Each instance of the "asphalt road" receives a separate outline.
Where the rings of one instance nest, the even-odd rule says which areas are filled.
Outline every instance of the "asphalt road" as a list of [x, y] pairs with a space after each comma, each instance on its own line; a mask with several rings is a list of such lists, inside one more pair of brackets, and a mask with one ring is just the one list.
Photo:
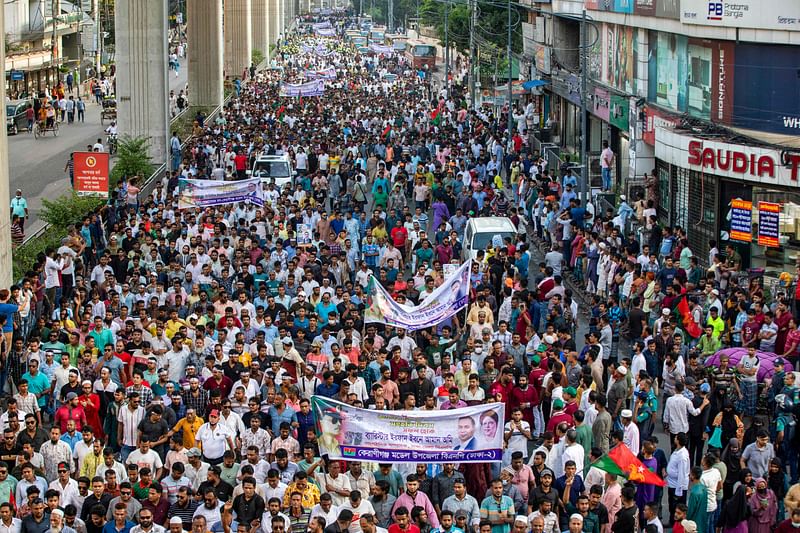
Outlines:
[[[45, 224], [37, 218], [44, 198], [54, 199], [69, 192], [70, 187], [68, 175], [64, 170], [71, 152], [85, 149], [99, 138], [105, 142], [104, 126], [100, 125], [100, 115], [101, 107], [92, 101], [87, 101], [86, 121], [82, 123], [61, 123], [58, 137], [54, 137], [50, 134], [43, 138], [36, 140], [33, 135], [26, 132], [8, 137], [9, 152], [10, 194], [13, 196], [18, 188], [23, 190], [23, 197], [27, 198], [30, 214], [30, 218], [25, 228], [28, 235], [34, 233]], [[169, 75], [170, 89], [177, 92], [186, 85], [188, 77], [188, 61], [182, 60], [178, 78], [171, 71]]]

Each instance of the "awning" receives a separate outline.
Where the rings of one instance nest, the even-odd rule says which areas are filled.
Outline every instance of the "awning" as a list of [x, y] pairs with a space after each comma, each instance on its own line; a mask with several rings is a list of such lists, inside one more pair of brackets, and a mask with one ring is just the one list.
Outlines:
[[522, 84], [523, 88], [527, 90], [530, 90], [536, 87], [539, 87], [548, 84], [549, 82], [545, 80], [528, 80]]

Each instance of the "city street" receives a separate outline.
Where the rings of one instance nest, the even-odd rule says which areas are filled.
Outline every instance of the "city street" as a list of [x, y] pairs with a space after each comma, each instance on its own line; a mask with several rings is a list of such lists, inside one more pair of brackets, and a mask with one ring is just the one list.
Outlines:
[[[70, 188], [68, 175], [64, 170], [71, 152], [85, 149], [99, 138], [105, 143], [105, 125], [100, 124], [101, 107], [92, 101], [87, 101], [86, 119], [84, 123], [61, 123], [58, 138], [51, 135], [35, 140], [32, 133], [22, 132], [17, 135], [8, 137], [10, 165], [10, 192], [12, 196], [19, 187], [28, 202], [30, 213], [30, 219], [26, 225], [26, 234], [33, 234], [45, 224], [37, 218], [44, 198], [54, 199], [67, 193]], [[177, 92], [186, 85], [188, 77], [188, 61], [183, 59], [177, 79], [172, 71], [169, 72], [170, 89]]]

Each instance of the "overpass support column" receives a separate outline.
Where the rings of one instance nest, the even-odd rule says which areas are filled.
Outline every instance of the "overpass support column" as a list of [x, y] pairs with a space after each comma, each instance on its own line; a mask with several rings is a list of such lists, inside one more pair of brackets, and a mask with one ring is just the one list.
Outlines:
[[269, 58], [269, 47], [271, 40], [269, 21], [269, 7], [268, 9], [269, 0], [251, 0], [252, 6], [252, 31], [253, 49], [261, 51], [265, 58]]
[[[10, 209], [9, 207], [10, 197], [9, 154], [6, 127], [0, 131], [0, 201], [0, 238], [0, 288], [10, 288], [12, 284], [12, 254]], [[6, 102], [5, 83], [0, 85], [0, 102]], [[0, 119], [6, 123], [6, 106], [3, 104]], [[5, 57], [5, 43], [0, 41], [0, 57]], [[4, 12], [0, 9], [0, 27], [4, 27]]]
[[149, 150], [154, 162], [158, 165], [167, 161], [169, 133], [168, 84], [167, 59], [168, 55], [167, 0], [139, 0], [116, 2], [115, 30], [116, 40], [118, 128], [121, 133], [137, 137], [150, 137]]
[[252, 18], [252, 11], [251, 0], [225, 0], [224, 7], [224, 62], [225, 76], [240, 77], [245, 69], [249, 67], [251, 63], [253, 43], [251, 22]]
[[187, 3], [188, 14], [187, 18], [189, 71], [188, 76], [190, 92], [189, 100], [193, 106], [216, 107], [222, 104], [224, 97], [223, 55], [222, 0], [192, 0]]

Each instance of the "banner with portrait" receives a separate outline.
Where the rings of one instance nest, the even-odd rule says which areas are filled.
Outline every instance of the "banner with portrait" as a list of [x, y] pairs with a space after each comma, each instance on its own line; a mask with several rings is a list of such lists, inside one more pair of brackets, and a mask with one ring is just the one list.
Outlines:
[[457, 270], [417, 306], [410, 306], [397, 303], [375, 277], [371, 276], [366, 291], [366, 307], [364, 317], [366, 323], [381, 323], [414, 331], [434, 326], [451, 317], [468, 305], [470, 282], [470, 262], [468, 261]]
[[426, 463], [443, 463], [498, 462], [502, 460], [504, 413], [505, 406], [501, 403], [485, 404], [451, 410], [435, 411], [382, 411], [357, 408], [322, 396], [312, 396], [312, 407], [316, 424], [315, 430], [321, 455], [333, 459], [387, 463], [403, 462]]
[[282, 82], [280, 88], [280, 97], [305, 97], [320, 96], [324, 94], [325, 88], [325, 82], [321, 78], [307, 83], [297, 84]]
[[263, 188], [259, 178], [237, 181], [227, 181], [180, 179], [178, 186], [178, 209], [201, 208], [243, 202], [252, 203], [259, 206], [263, 206], [265, 201]]
[[337, 73], [334, 67], [329, 67], [329, 68], [317, 70], [312, 70], [308, 69], [304, 70], [303, 74], [306, 79], [313, 80], [321, 79], [326, 80], [333, 80], [337, 78]]

